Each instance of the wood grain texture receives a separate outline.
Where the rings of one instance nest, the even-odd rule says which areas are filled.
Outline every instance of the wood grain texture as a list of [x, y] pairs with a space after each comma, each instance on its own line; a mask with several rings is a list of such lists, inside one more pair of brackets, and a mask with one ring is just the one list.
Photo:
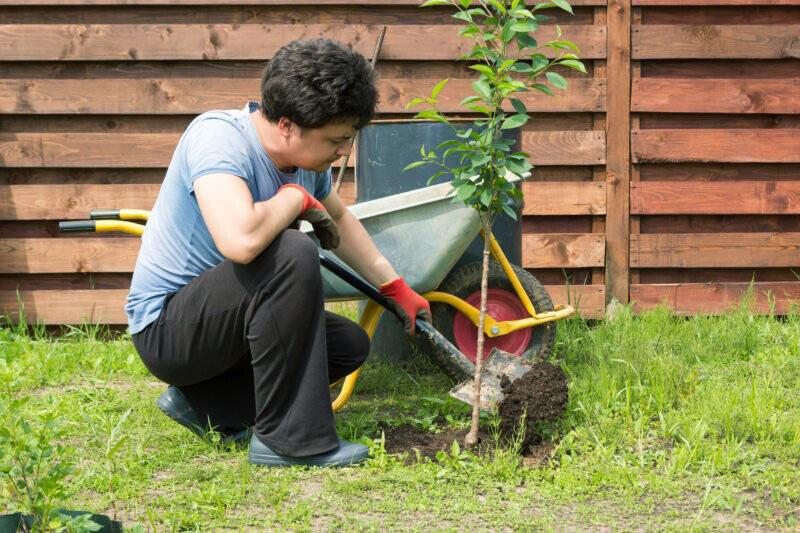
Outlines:
[[633, 163], [658, 162], [714, 162], [737, 163], [800, 163], [800, 129], [785, 128], [787, 129], [651, 129], [635, 130], [631, 132]]
[[[0, 6], [56, 6], [79, 5], [101, 6], [105, 5], [112, 6], [122, 5], [127, 6], [150, 6], [171, 5], [194, 6], [210, 5], [223, 6], [242, 6], [242, 0], [0, 0]], [[316, 6], [417, 6], [421, 5], [421, 0], [247, 0], [246, 5], [263, 6], [284, 6], [288, 4]], [[576, 6], [584, 6], [605, 5], [603, 0], [572, 0], [569, 5]]]
[[605, 236], [601, 234], [525, 234], [522, 238], [522, 245], [523, 267], [528, 268], [573, 268], [602, 266], [604, 262], [605, 250]]
[[634, 5], [639, 6], [684, 6], [688, 7], [701, 6], [793, 6], [800, 5], [800, 0], [634, 0]]
[[707, 59], [711, 58], [722, 59], [730, 58], [745, 59], [796, 58], [800, 57], [800, 25], [792, 24], [750, 25], [746, 24], [726, 25], [674, 25], [649, 24], [645, 25], [634, 25], [632, 29], [632, 58], [637, 59]]
[[[91, 209], [152, 209], [161, 184], [49, 184], [45, 185], [0, 185], [0, 220], [67, 220], [86, 219]], [[544, 216], [598, 214], [605, 214], [605, 183], [579, 182], [528, 182], [523, 184], [524, 206], [523, 214]], [[347, 206], [355, 202], [355, 187], [353, 182], [343, 182], [339, 195]]]
[[132, 272], [140, 246], [140, 240], [133, 238], [87, 238], [29, 239], [0, 239], [0, 273], [62, 273], [85, 272]]
[[[0, 61], [131, 60], [267, 60], [282, 46], [291, 40], [314, 37], [330, 38], [349, 46], [370, 58], [381, 27], [375, 25], [311, 24], [307, 25], [239, 24], [196, 25], [190, 24], [100, 24], [86, 25], [0, 24]], [[390, 25], [387, 30], [381, 53], [381, 60], [454, 60], [470, 51], [473, 42], [459, 37], [460, 26], [454, 25]], [[603, 26], [581, 25], [564, 26], [563, 37], [576, 43], [582, 51], [581, 58], [605, 57], [606, 30]], [[537, 38], [542, 42], [556, 38], [555, 26], [543, 26], [537, 33]], [[546, 55], [556, 56], [548, 47]]]
[[[20, 238], [0, 239], [0, 273], [63, 273], [86, 272], [132, 272], [141, 241], [134, 238], [97, 238], [88, 236], [74, 238], [64, 237], [51, 239], [43, 238]], [[531, 234], [523, 236], [523, 265], [527, 268], [570, 268], [598, 266], [603, 264], [604, 238], [602, 234]]]
[[800, 79], [775, 80], [771, 79], [690, 79], [662, 78], [638, 78], [633, 80], [631, 110], [637, 112], [682, 113], [753, 113], [800, 114]]
[[[84, 323], [125, 324], [127, 320], [124, 310], [128, 289], [112, 289], [108, 290], [46, 290], [20, 291], [19, 295], [27, 323], [57, 324], [80, 324]], [[20, 308], [16, 291], [0, 291], [0, 312], [14, 322], [20, 321]]]
[[607, 19], [609, 35], [607, 70], [609, 82], [607, 100], [607, 158], [606, 171], [607, 175], [605, 283], [607, 299], [615, 298], [622, 303], [628, 302], [628, 288], [630, 276], [628, 261], [629, 232], [629, 189], [631, 176], [630, 139], [630, 124], [631, 34], [632, 10], [631, 0], [609, 0]]
[[747, 181], [725, 182], [696, 182], [648, 181], [631, 184], [631, 213], [639, 215], [698, 214], [742, 214], [800, 214], [800, 181]]
[[[675, 283], [673, 284], [635, 284], [631, 286], [631, 299], [634, 303], [634, 310], [638, 312], [661, 305], [665, 305], [681, 315], [700, 314], [717, 314], [729, 311], [738, 307], [743, 297], [751, 288], [751, 283]], [[752, 284], [752, 311], [759, 313], [770, 313], [785, 314], [800, 304], [800, 282], [764, 282]]]
[[785, 267], [795, 267], [800, 264], [800, 233], [690, 233], [688, 234], [647, 234], [631, 235], [630, 254], [631, 267], [640, 268], [694, 268], [717, 267], [727, 268], [742, 267], [764, 268]]
[[[29, 323], [63, 324], [100, 323], [118, 325], [128, 322], [124, 311], [128, 289], [87, 290], [42, 290], [20, 291], [19, 295], [24, 307], [26, 319]], [[569, 303], [577, 307], [581, 316], [588, 318], [602, 318], [604, 306], [604, 287], [600, 285], [546, 285], [546, 289], [555, 303]], [[0, 313], [14, 322], [18, 322], [20, 309], [17, 292], [10, 290], [0, 290]]]
[[[0, 113], [21, 114], [198, 114], [211, 109], [240, 109], [246, 100], [260, 101], [260, 80], [255, 78], [171, 78], [121, 79], [0, 79]], [[606, 83], [604, 79], [570, 78], [568, 91], [556, 90], [553, 98], [533, 91], [518, 95], [530, 112], [584, 112], [605, 110]], [[406, 105], [412, 98], [428, 95], [439, 79], [379, 79], [379, 113], [413, 114], [423, 108], [406, 109]], [[471, 91], [471, 79], [451, 79], [446, 88], [439, 96], [438, 106], [443, 113], [468, 112], [459, 104]], [[508, 103], [507, 110], [514, 109]]]
[[[177, 133], [0, 133], [0, 167], [74, 167], [89, 168], [94, 167], [117, 168], [167, 168], [181, 134]], [[588, 165], [603, 164], [605, 160], [605, 136], [603, 132], [593, 131], [522, 131], [522, 149], [530, 155], [530, 160], [536, 165]], [[348, 161], [348, 166], [354, 166], [355, 152]]]

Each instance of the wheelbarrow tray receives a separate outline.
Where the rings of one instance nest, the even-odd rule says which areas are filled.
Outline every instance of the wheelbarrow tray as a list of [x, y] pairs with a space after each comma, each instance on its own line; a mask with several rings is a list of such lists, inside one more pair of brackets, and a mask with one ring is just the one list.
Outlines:
[[[398, 272], [416, 292], [423, 293], [434, 290], [438, 287], [480, 231], [480, 221], [476, 210], [459, 202], [453, 202], [455, 191], [450, 183], [444, 183], [352, 205], [348, 208], [362, 223], [378, 248]], [[364, 299], [365, 295], [323, 268], [323, 281], [326, 300], [347, 300]], [[313, 235], [310, 224], [304, 223], [300, 229]], [[507, 179], [512, 182], [520, 179], [509, 172]]]

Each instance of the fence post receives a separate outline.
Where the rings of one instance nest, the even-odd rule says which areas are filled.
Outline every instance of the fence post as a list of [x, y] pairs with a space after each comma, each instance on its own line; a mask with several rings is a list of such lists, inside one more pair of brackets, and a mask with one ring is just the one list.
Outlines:
[[609, 0], [607, 7], [607, 80], [606, 165], [607, 178], [606, 253], [605, 275], [606, 287], [606, 304], [613, 298], [627, 304], [629, 296], [629, 207], [630, 163], [631, 23], [632, 0]]

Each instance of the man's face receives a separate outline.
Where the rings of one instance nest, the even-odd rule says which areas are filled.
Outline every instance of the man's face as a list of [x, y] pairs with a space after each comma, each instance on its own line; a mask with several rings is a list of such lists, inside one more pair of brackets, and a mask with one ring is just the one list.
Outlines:
[[327, 170], [333, 162], [348, 154], [350, 150], [350, 141], [357, 132], [352, 121], [332, 123], [319, 128], [310, 128], [302, 129], [296, 126], [292, 127], [289, 140], [289, 144], [292, 150], [295, 165], [304, 169], [320, 172]]

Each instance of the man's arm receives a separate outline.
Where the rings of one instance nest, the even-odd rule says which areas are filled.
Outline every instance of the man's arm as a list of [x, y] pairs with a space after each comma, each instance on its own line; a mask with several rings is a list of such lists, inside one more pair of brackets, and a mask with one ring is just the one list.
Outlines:
[[397, 273], [392, 266], [376, 247], [362, 224], [344, 205], [337, 193], [333, 190], [322, 202], [337, 226], [340, 236], [340, 244], [334, 251], [337, 255], [373, 285], [379, 287], [399, 277]]
[[238, 263], [249, 263], [271, 243], [275, 237], [297, 218], [302, 208], [304, 199], [301, 192], [290, 188], [282, 189], [274, 196], [266, 201], [254, 202], [246, 183], [242, 178], [229, 174], [219, 173], [202, 176], [194, 181], [194, 191], [203, 217], [217, 247], [226, 258]]

